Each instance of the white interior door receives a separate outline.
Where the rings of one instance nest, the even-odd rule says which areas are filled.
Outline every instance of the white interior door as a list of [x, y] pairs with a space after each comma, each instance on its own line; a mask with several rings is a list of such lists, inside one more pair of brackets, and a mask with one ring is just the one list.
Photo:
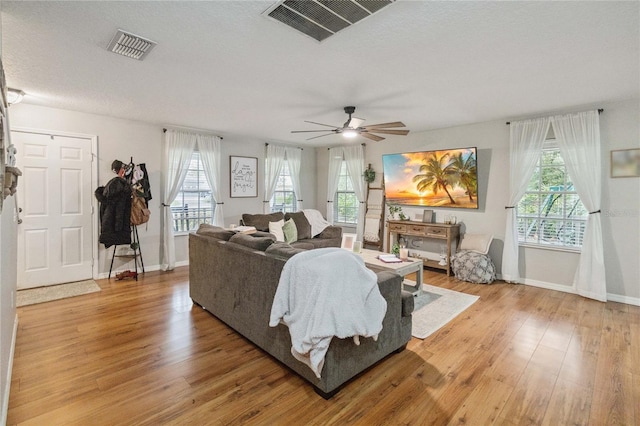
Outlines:
[[23, 289], [88, 279], [92, 278], [93, 261], [92, 206], [92, 140], [88, 138], [73, 137], [14, 131], [11, 139], [17, 150], [17, 165], [23, 173], [19, 180], [17, 201], [22, 221], [18, 226], [18, 289]]

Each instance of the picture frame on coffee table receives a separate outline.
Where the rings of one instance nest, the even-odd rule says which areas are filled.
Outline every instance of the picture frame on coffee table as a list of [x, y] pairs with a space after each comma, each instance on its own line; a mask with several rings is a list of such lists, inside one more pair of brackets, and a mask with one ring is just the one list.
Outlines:
[[357, 234], [347, 233], [342, 234], [341, 248], [353, 251], [354, 245], [357, 238]]

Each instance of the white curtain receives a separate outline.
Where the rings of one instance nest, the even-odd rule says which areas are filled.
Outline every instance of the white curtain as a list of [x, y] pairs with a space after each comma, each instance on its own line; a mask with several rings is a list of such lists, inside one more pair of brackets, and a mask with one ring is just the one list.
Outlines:
[[334, 199], [338, 184], [340, 170], [344, 156], [342, 147], [329, 148], [328, 184], [327, 191], [327, 205], [326, 210], [327, 221], [332, 224], [334, 223]]
[[273, 195], [279, 174], [280, 174], [285, 160], [285, 147], [273, 144], [268, 144], [266, 148], [265, 171], [265, 179], [263, 205], [263, 213], [267, 214], [270, 213], [270, 201]]
[[165, 143], [163, 169], [163, 208], [164, 210], [162, 228], [163, 244], [163, 253], [162, 266], [163, 270], [173, 270], [175, 267], [175, 250], [173, 224], [173, 218], [170, 206], [177, 195], [185, 178], [191, 158], [195, 148], [197, 135], [190, 133], [168, 129], [165, 133]]
[[595, 110], [574, 114], [552, 117], [551, 121], [560, 151], [579, 197], [589, 212], [579, 263], [574, 279], [574, 287], [579, 295], [605, 302], [607, 298], [600, 207], [601, 209], [601, 156], [599, 118], [599, 113]]
[[293, 187], [295, 193], [297, 210], [302, 212], [303, 208], [303, 198], [301, 188], [301, 182], [300, 175], [302, 155], [302, 149], [294, 147], [285, 147], [286, 160], [288, 164]]
[[364, 152], [364, 147], [361, 145], [350, 146], [344, 147], [344, 156], [347, 167], [355, 194], [359, 202], [358, 211], [358, 215], [356, 231], [358, 241], [363, 241], [363, 236], [364, 228], [366, 207], [365, 209], [367, 187], [364, 178], [365, 161]]
[[524, 194], [539, 158], [550, 124], [550, 118], [543, 118], [510, 123], [510, 162], [509, 181], [510, 185], [508, 205], [505, 207], [507, 211], [505, 236], [502, 263], [502, 277], [505, 281], [514, 282], [520, 282], [519, 265], [519, 252], [516, 210], [516, 205]]
[[206, 178], [210, 186], [213, 199], [216, 204], [213, 217], [213, 225], [224, 227], [224, 217], [221, 186], [221, 137], [210, 135], [197, 135], [197, 146], [203, 166]]

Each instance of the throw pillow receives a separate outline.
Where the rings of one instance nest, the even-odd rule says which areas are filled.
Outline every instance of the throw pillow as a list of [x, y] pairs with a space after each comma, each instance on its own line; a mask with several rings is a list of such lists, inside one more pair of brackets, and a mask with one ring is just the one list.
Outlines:
[[466, 233], [460, 245], [460, 250], [467, 250], [477, 252], [483, 254], [487, 254], [493, 238], [493, 236], [488, 234], [472, 234]]
[[311, 225], [303, 212], [296, 212], [294, 213], [286, 213], [284, 217], [285, 221], [291, 219], [293, 219], [297, 229], [297, 240], [309, 239], [313, 237], [311, 233]]
[[276, 222], [269, 222], [269, 233], [273, 234], [276, 238], [276, 241], [280, 242], [284, 242], [285, 240], [284, 234], [283, 231], [284, 219], [283, 219]]
[[298, 233], [295, 222], [291, 218], [284, 223], [282, 230], [284, 234], [284, 239], [286, 243], [290, 244], [298, 240]]

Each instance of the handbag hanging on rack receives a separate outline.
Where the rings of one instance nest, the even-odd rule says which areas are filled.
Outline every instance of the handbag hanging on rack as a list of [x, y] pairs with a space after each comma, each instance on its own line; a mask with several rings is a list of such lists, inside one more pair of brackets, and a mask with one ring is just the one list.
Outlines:
[[132, 225], [140, 225], [149, 221], [151, 211], [147, 207], [146, 199], [136, 194], [136, 191], [133, 191], [131, 202], [131, 208], [130, 221]]

